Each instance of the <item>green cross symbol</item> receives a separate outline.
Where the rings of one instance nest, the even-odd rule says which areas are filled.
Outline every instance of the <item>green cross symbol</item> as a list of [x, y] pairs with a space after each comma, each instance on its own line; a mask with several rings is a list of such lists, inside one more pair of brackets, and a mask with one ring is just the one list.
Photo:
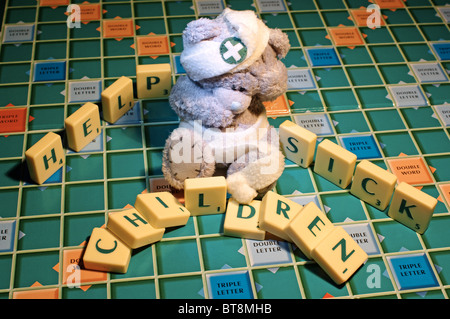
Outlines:
[[226, 63], [233, 64], [237, 64], [243, 61], [246, 57], [247, 53], [247, 49], [240, 39], [236, 37], [231, 37], [224, 40], [221, 44], [220, 49], [220, 53], [223, 59]]

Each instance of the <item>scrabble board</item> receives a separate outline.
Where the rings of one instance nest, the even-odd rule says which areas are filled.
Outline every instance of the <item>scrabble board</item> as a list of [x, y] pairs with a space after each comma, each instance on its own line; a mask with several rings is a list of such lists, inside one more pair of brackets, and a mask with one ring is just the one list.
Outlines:
[[[3, 11], [0, 50], [0, 298], [118, 299], [124, 298], [173, 299], [309, 299], [332, 298], [448, 299], [450, 295], [450, 30], [450, 0], [154, 0], [7, 0]], [[78, 153], [65, 148], [66, 164], [41, 186], [31, 181], [25, 163], [25, 151], [50, 131], [64, 135], [64, 120], [86, 102], [99, 103], [101, 92], [122, 75], [136, 81], [136, 65], [171, 63], [173, 83], [184, 71], [178, 59], [183, 48], [181, 34], [187, 23], [201, 17], [213, 18], [226, 7], [238, 10], [254, 10], [269, 27], [281, 29], [289, 35], [291, 49], [284, 60], [289, 72], [289, 87], [286, 93], [266, 107], [270, 123], [276, 128], [287, 119], [317, 134], [318, 142], [329, 139], [357, 155], [358, 162], [367, 159], [438, 200], [429, 228], [421, 235], [388, 217], [387, 212], [378, 210], [315, 173], [312, 166], [303, 169], [287, 159], [284, 172], [274, 188], [275, 192], [303, 205], [313, 200], [334, 225], [342, 226], [369, 255], [367, 262], [343, 285], [336, 286], [315, 262], [306, 258], [295, 245], [269, 237], [261, 241], [225, 236], [223, 232], [224, 214], [191, 216], [186, 226], [168, 229], [160, 241], [134, 251], [126, 274], [89, 271], [79, 266], [86, 243], [94, 227], [105, 226], [107, 214], [133, 204], [139, 193], [169, 190], [160, 170], [164, 141], [180, 121], [165, 98], [135, 99], [135, 106], [113, 126], [103, 121], [101, 135]]]

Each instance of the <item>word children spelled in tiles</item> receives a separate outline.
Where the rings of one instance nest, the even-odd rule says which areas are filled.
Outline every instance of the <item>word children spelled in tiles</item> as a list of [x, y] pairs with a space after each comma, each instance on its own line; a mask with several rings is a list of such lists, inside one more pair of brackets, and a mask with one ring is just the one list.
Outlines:
[[286, 227], [295, 215], [299, 213], [303, 206], [281, 195], [277, 194], [270, 190], [262, 199], [261, 210], [259, 222], [259, 227], [287, 241], [291, 241], [290, 237], [286, 235]]
[[315, 203], [311, 202], [306, 205], [303, 208], [289, 223], [286, 228], [286, 233], [296, 245], [305, 255], [307, 257], [311, 259], [311, 255], [312, 249], [334, 229], [334, 225], [329, 220], [323, 212], [319, 209]]
[[213, 176], [215, 177], [195, 178], [189, 178], [185, 180], [184, 187], [185, 206], [192, 216], [224, 213], [226, 209], [227, 197], [227, 184], [226, 179], [222, 176]]
[[257, 200], [254, 200], [248, 204], [241, 204], [232, 198], [231, 197], [228, 201], [223, 228], [224, 228], [224, 235], [233, 236], [250, 239], [261, 240], [265, 239], [266, 232], [259, 228], [259, 220], [261, 201]]
[[335, 226], [331, 233], [312, 249], [311, 256], [332, 279], [338, 285], [343, 283], [349, 279], [367, 260], [368, 256], [360, 246], [350, 236], [341, 226]]
[[107, 228], [108, 229], [124, 241], [130, 248], [135, 249], [161, 240], [165, 231], [165, 228], [154, 228], [134, 207], [123, 211], [109, 214]]
[[182, 205], [178, 201], [170, 192], [157, 192], [153, 193], [139, 194], [136, 199], [135, 207], [154, 227], [163, 228], [169, 227], [182, 226], [186, 224], [190, 216], [190, 212]]
[[131, 248], [129, 247], [121, 240], [108, 230], [103, 228], [94, 228], [91, 235], [83, 257], [83, 264], [86, 269], [111, 272], [126, 273], [128, 268], [131, 257]]

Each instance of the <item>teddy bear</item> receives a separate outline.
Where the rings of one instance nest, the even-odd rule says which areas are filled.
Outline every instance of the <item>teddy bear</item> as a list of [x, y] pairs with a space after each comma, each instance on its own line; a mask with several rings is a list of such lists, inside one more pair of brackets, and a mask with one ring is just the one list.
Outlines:
[[187, 74], [178, 78], [171, 91], [169, 98], [169, 103], [180, 119], [179, 127], [174, 130], [167, 139], [163, 152], [162, 171], [166, 180], [174, 189], [183, 189], [185, 179], [218, 176], [225, 176], [227, 183], [227, 191], [238, 203], [247, 204], [254, 199], [262, 197], [268, 191], [272, 189], [284, 170], [284, 156], [280, 150], [278, 133], [274, 127], [269, 124], [263, 102], [275, 100], [287, 90], [287, 69], [280, 59], [285, 57], [290, 48], [288, 36], [280, 30], [267, 27], [252, 10], [238, 11], [227, 8], [214, 19], [202, 18], [188, 23], [182, 35], [183, 45], [180, 62]]

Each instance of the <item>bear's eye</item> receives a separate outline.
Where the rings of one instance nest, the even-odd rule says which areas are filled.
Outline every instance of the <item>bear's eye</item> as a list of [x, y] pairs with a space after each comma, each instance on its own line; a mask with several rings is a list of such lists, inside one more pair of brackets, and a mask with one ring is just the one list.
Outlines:
[[240, 87], [238, 88], [234, 85], [232, 85], [231, 89], [234, 91], [244, 92], [247, 90], [243, 87]]

